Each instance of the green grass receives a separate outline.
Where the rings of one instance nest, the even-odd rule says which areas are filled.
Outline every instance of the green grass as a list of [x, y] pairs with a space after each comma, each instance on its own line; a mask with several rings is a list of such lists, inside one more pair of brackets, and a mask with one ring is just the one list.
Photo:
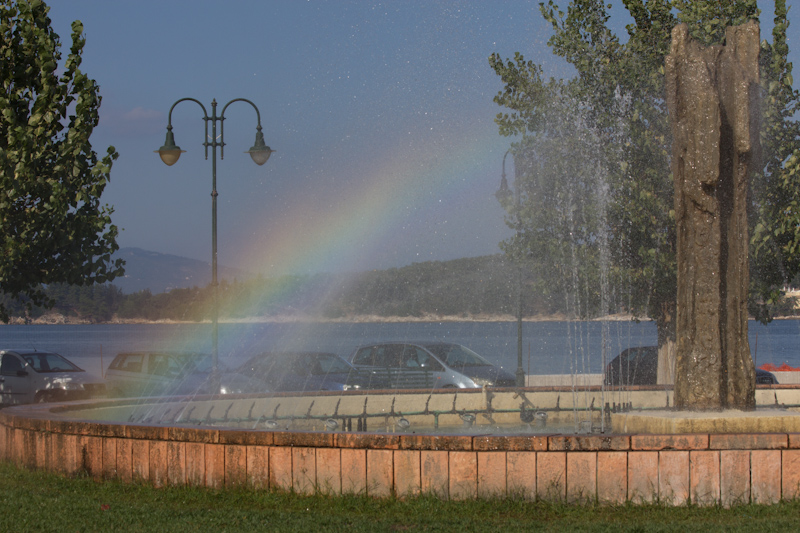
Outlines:
[[469, 531], [632, 531], [800, 531], [800, 501], [769, 506], [746, 505], [729, 509], [686, 506], [674, 508], [659, 505], [623, 506], [566, 505], [516, 500], [485, 500], [447, 503], [428, 496], [407, 500], [377, 499], [355, 496], [338, 497], [304, 496], [277, 491], [215, 490], [179, 487], [157, 489], [141, 484], [124, 484], [113, 481], [96, 482], [84, 476], [69, 478], [47, 473], [23, 470], [0, 462], [0, 532], [47, 531], [69, 532], [76, 531], [173, 531], [180, 532], [301, 531], [307, 533], [326, 531], [366, 532]]

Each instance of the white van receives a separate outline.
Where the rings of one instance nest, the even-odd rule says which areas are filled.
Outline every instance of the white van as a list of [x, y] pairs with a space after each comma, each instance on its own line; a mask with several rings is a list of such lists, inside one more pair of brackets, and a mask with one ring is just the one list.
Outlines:
[[106, 385], [102, 378], [88, 373], [57, 353], [32, 350], [0, 350], [0, 404], [16, 404], [86, 399], [106, 395]]

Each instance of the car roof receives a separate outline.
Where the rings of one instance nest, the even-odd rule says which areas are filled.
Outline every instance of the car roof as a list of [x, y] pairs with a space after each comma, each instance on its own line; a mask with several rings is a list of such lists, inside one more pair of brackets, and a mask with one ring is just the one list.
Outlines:
[[279, 352], [264, 352], [249, 358], [252, 359], [274, 357], [291, 357], [314, 356], [332, 356], [341, 358], [339, 355], [332, 352], [302, 351], [283, 351]]
[[405, 340], [401, 341], [392, 341], [378, 342], [370, 343], [359, 346], [359, 348], [369, 347], [373, 346], [394, 345], [414, 345], [424, 347], [439, 345], [450, 345], [455, 346], [460, 344], [452, 342], [446, 341], [432, 341]]
[[423, 346], [437, 346], [441, 345], [454, 346], [463, 346], [458, 343], [451, 342], [445, 341], [422, 341], [416, 342], [410, 344], [415, 344]]
[[61, 355], [55, 352], [48, 350], [39, 350], [29, 348], [25, 349], [4, 349], [0, 350], [0, 353], [8, 353], [22, 356], [32, 354], [52, 354]]
[[658, 351], [658, 346], [636, 346], [627, 348], [621, 351], [619, 355], [634, 353], [642, 353], [646, 357], [657, 355]]
[[182, 357], [205, 357], [210, 355], [208, 353], [198, 352], [183, 352], [173, 351], [151, 350], [142, 350], [140, 351], [121, 352], [117, 354], [115, 358], [132, 355], [148, 355], [152, 354]]

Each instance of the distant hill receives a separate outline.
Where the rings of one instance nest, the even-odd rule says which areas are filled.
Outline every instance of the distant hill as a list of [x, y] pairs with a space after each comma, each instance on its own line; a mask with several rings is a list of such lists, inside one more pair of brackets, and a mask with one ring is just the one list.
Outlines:
[[[125, 276], [114, 280], [113, 284], [126, 294], [130, 294], [148, 289], [154, 294], [165, 292], [177, 288], [206, 287], [211, 281], [211, 263], [169, 254], [164, 254], [145, 250], [138, 248], [129, 247], [120, 249], [115, 256], [125, 260]], [[235, 279], [244, 280], [253, 277], [253, 273], [218, 265], [218, 278], [231, 280]]]
[[[219, 296], [220, 316], [228, 318], [275, 317], [319, 317], [329, 319], [340, 319], [357, 316], [396, 317], [510, 315], [515, 312], [518, 292], [525, 303], [522, 310], [529, 315], [542, 314], [549, 309], [550, 303], [533, 290], [527, 280], [520, 287], [519, 270], [500, 254], [489, 256], [417, 263], [402, 267], [353, 273], [325, 273], [282, 276], [267, 278], [228, 268], [220, 268], [219, 278], [229, 282]], [[102, 321], [111, 318], [157, 320], [202, 320], [207, 318], [212, 292], [209, 286], [210, 268], [207, 262], [133, 248], [124, 248], [117, 254], [126, 261], [126, 276], [113, 282], [118, 294], [105, 292], [98, 288], [52, 287], [53, 297], [62, 314]]]
[[[226, 280], [219, 295], [219, 316], [226, 319], [276, 318], [281, 319], [370, 320], [393, 319], [438, 320], [448, 316], [466, 319], [498, 318], [511, 319], [519, 312], [525, 317], [589, 318], [600, 316], [598, 292], [577, 288], [581, 298], [590, 298], [581, 304], [579, 317], [571, 305], [573, 295], [554, 290], [537, 277], [537, 265], [533, 261], [521, 268], [501, 254], [496, 255], [417, 263], [397, 268], [359, 272], [286, 275], [268, 278], [225, 267], [220, 269], [220, 280]], [[209, 319], [215, 294], [210, 285], [210, 265], [206, 262], [133, 248], [119, 250], [118, 257], [127, 261], [127, 274], [110, 285], [75, 285], [55, 284], [47, 287], [47, 295], [56, 303], [52, 309], [26, 308], [25, 302], [0, 294], [11, 314], [19, 323], [40, 320], [53, 324], [53, 312], [75, 323], [101, 323], [113, 320], [153, 321], [160, 320], [200, 321]], [[789, 298], [770, 307], [774, 316], [797, 316], [795, 299]], [[626, 315], [626, 307], [618, 302], [605, 311]]]

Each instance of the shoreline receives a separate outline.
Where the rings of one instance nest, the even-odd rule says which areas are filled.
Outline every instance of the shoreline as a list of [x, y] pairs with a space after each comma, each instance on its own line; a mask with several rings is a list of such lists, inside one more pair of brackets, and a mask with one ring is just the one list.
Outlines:
[[[286, 315], [255, 317], [247, 317], [236, 319], [225, 318], [219, 320], [219, 324], [255, 324], [278, 323], [353, 323], [413, 323], [454, 322], [516, 322], [517, 318], [512, 315], [490, 315], [486, 314], [470, 315], [428, 315], [408, 317], [398, 316], [357, 315], [335, 318], [319, 317], [304, 315]], [[7, 325], [111, 325], [144, 324], [210, 324], [211, 320], [197, 321], [185, 321], [169, 319], [154, 320], [138, 319], [124, 319], [114, 318], [108, 321], [95, 321], [53, 313], [49, 313], [35, 319], [27, 320], [21, 317], [12, 317]], [[626, 314], [617, 314], [585, 320], [587, 322], [652, 322], [651, 318], [639, 318]], [[581, 320], [569, 319], [562, 315], [538, 315], [521, 318], [523, 323], [577, 321]], [[791, 320], [800, 319], [798, 316], [781, 316], [772, 320]]]

